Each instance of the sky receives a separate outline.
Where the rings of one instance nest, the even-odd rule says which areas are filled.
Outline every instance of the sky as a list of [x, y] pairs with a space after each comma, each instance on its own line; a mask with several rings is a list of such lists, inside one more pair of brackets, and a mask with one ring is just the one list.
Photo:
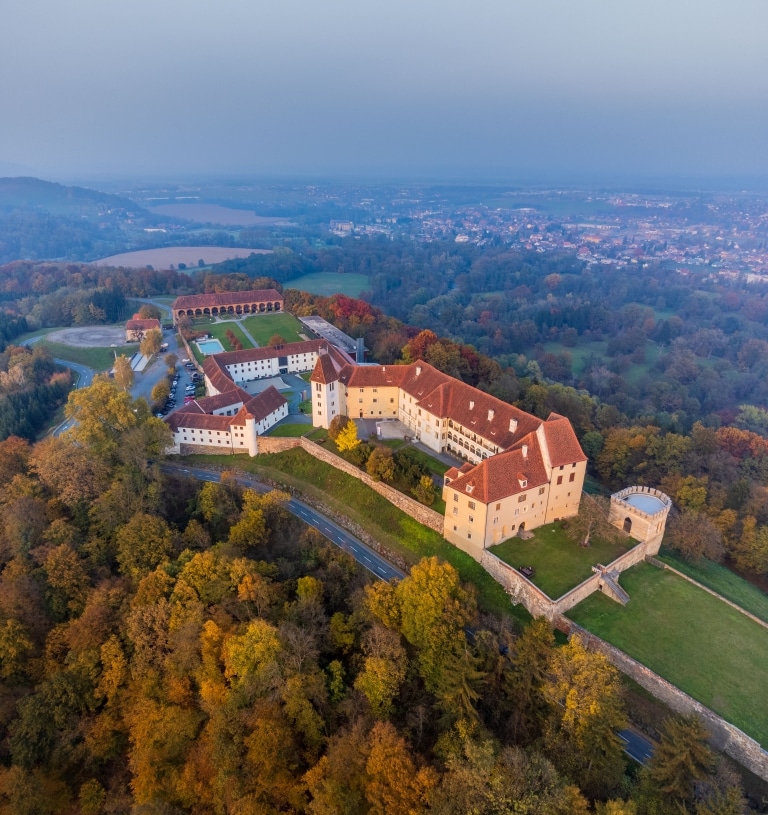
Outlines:
[[531, 182], [562, 179], [768, 177], [768, 4], [763, 0], [468, 0], [220, 0], [7, 0], [2, 12], [3, 42], [0, 54], [0, 175], [32, 174], [57, 180], [226, 176], [466, 179]]

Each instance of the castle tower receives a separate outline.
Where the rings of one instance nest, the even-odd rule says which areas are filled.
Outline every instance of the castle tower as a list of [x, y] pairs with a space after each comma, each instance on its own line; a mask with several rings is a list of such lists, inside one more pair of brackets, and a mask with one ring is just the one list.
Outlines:
[[335, 367], [329, 354], [321, 352], [316, 363], [310, 379], [313, 422], [313, 426], [328, 429], [334, 417], [344, 413], [342, 390]]
[[657, 555], [659, 550], [664, 533], [667, 517], [672, 505], [671, 499], [661, 491], [648, 487], [632, 486], [612, 495], [610, 501], [609, 521], [638, 541], [646, 544], [646, 555]]
[[255, 418], [250, 412], [246, 412], [245, 417], [245, 438], [247, 443], [249, 455], [252, 457], [258, 455], [258, 436], [256, 428], [256, 422]]

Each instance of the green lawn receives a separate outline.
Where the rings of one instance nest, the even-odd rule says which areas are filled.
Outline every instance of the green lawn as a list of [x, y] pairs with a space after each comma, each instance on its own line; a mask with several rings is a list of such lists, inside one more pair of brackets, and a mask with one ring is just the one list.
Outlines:
[[286, 313], [251, 315], [242, 321], [248, 331], [260, 346], [266, 346], [273, 335], [279, 334], [288, 342], [297, 342], [302, 340], [299, 334], [305, 332], [303, 325], [292, 315]]
[[[235, 464], [237, 468], [265, 476], [320, 500], [335, 511], [357, 522], [386, 547], [399, 554], [411, 565], [423, 557], [436, 555], [451, 563], [460, 573], [462, 579], [477, 586], [479, 608], [490, 613], [511, 615], [523, 623], [531, 618], [521, 606], [514, 607], [500, 585], [470, 556], [448, 543], [441, 535], [417, 522], [358, 480], [311, 456], [301, 449], [293, 449], [277, 454], [264, 454], [255, 459], [238, 458]], [[233, 463], [231, 456], [189, 456], [189, 460], [204, 465], [216, 464], [231, 467]]]
[[220, 341], [225, 351], [228, 352], [232, 350], [230, 343], [226, 335], [227, 330], [231, 330], [240, 341], [244, 349], [248, 349], [253, 348], [253, 344], [246, 336], [238, 324], [232, 320], [225, 322], [219, 322], [206, 326], [204, 330]]
[[326, 272], [322, 273], [309, 274], [285, 283], [285, 287], [325, 296], [329, 296], [339, 293], [355, 298], [359, 297], [360, 293], [369, 289], [369, 276], [361, 274], [346, 274]]
[[39, 344], [47, 348], [53, 356], [89, 367], [97, 371], [111, 370], [115, 359], [115, 352], [130, 357], [138, 351], [138, 345], [122, 345], [118, 348], [81, 348], [59, 343], [55, 343], [40, 339]]
[[679, 571], [711, 589], [757, 617], [768, 623], [768, 596], [758, 588], [737, 575], [725, 567], [707, 560], [697, 564], [690, 564], [679, 558], [673, 551], [663, 548], [659, 558]]
[[621, 649], [768, 747], [768, 631], [736, 610], [670, 572], [657, 569], [648, 564], [640, 564], [622, 574], [621, 583], [631, 596], [630, 602], [623, 607], [600, 593], [594, 594], [568, 613], [574, 621]]
[[284, 424], [273, 427], [267, 434], [267, 435], [275, 437], [298, 437], [307, 434], [311, 429], [313, 425], [306, 423], [296, 423], [294, 424]]
[[534, 537], [528, 541], [515, 537], [493, 547], [489, 551], [513, 567], [533, 566], [536, 572], [532, 582], [553, 599], [558, 598], [592, 575], [592, 566], [599, 564], [606, 565], [637, 544], [632, 538], [617, 544], [608, 543], [593, 536], [589, 548], [583, 547], [569, 539], [560, 522], [533, 529]]

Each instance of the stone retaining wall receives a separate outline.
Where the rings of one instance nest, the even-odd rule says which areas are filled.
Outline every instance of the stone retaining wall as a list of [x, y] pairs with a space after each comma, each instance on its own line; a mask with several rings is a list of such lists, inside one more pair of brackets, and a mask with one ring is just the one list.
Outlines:
[[514, 604], [522, 603], [529, 612], [535, 617], [544, 617], [552, 622], [557, 615], [555, 602], [545, 593], [512, 567], [487, 550], [483, 550], [480, 560], [482, 567], [498, 582], [502, 585]]
[[282, 452], [286, 450], [295, 448], [300, 446], [300, 439], [295, 437], [285, 437], [259, 436], [257, 440], [258, 454], [269, 454]]
[[179, 455], [183, 456], [187, 455], [200, 454], [204, 455], [219, 454], [248, 455], [248, 450], [241, 448], [240, 449], [229, 447], [221, 449], [215, 449], [206, 445], [198, 445], [181, 443], [179, 446]]
[[312, 456], [361, 481], [418, 522], [443, 535], [443, 516], [426, 506], [385, 484], [370, 477], [367, 473], [314, 442], [304, 437], [300, 437], [299, 442], [301, 447]]
[[758, 742], [658, 675], [617, 648], [579, 626], [563, 616], [558, 622], [561, 629], [568, 631], [570, 635], [578, 634], [588, 648], [603, 653], [615, 667], [635, 681], [656, 698], [680, 714], [696, 714], [701, 717], [711, 734], [711, 742], [714, 747], [728, 755], [762, 779], [768, 781], [768, 754]]

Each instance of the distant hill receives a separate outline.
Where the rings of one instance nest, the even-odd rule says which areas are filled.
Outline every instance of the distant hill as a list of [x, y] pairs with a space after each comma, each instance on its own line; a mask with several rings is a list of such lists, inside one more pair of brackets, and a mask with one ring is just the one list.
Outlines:
[[96, 215], [105, 214], [110, 211], [129, 212], [147, 217], [149, 213], [139, 205], [128, 199], [86, 188], [74, 186], [68, 186], [31, 177], [0, 177], [0, 214], [6, 214], [16, 210], [31, 210], [58, 215]]

